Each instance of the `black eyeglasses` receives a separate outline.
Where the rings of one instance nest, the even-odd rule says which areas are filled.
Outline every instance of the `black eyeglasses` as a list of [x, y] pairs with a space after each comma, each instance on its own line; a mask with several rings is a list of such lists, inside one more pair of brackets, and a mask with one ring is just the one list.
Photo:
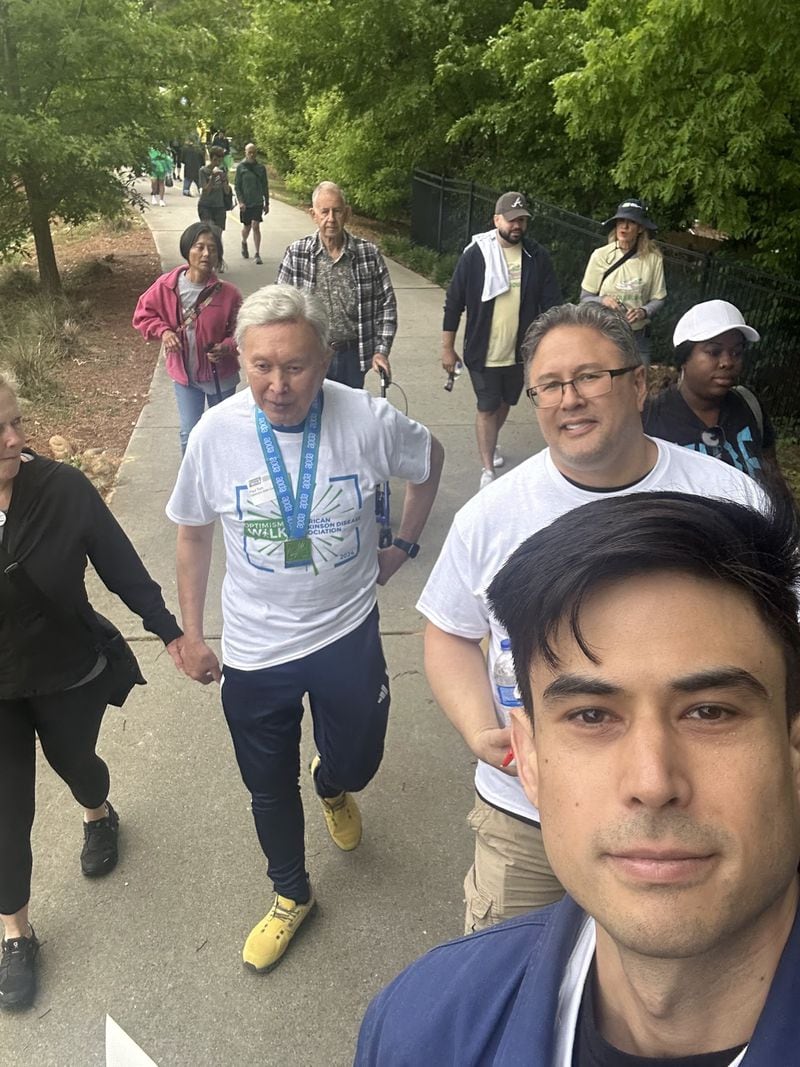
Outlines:
[[568, 381], [552, 381], [527, 389], [526, 394], [536, 408], [556, 407], [561, 403], [566, 386], [571, 385], [580, 398], [585, 399], [596, 397], [610, 393], [612, 389], [613, 379], [639, 369], [633, 366], [608, 370], [587, 371]]
[[709, 454], [718, 459], [724, 447], [727, 443], [726, 437], [723, 429], [719, 426], [716, 426], [708, 428], [701, 433], [701, 443], [709, 450]]

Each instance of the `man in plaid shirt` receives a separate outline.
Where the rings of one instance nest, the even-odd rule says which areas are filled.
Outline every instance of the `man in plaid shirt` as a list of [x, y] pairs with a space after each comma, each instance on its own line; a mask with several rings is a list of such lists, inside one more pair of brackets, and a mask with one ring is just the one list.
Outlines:
[[314, 189], [310, 213], [319, 231], [294, 242], [287, 248], [278, 272], [277, 282], [313, 291], [324, 301], [330, 317], [333, 357], [326, 377], [355, 388], [363, 388], [365, 375], [370, 366], [390, 378], [389, 354], [397, 327], [396, 298], [384, 260], [376, 246], [347, 232], [345, 226], [351, 212], [342, 191], [334, 182], [323, 181]]

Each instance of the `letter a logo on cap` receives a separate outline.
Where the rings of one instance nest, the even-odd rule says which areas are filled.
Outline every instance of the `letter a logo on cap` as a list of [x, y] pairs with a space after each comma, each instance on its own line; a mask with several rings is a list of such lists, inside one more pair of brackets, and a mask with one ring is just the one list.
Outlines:
[[516, 198], [510, 206], [513, 208], [524, 207], [524, 203], [521, 197], [517, 196]]

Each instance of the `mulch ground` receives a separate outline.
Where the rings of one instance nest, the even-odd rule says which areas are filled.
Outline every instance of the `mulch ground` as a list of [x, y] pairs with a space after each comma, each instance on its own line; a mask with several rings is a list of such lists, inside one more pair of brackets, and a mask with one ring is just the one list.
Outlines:
[[[120, 233], [112, 226], [93, 226], [89, 234], [61, 229], [56, 236], [56, 252], [65, 287], [74, 301], [89, 301], [90, 307], [82, 322], [73, 353], [59, 367], [55, 376], [59, 389], [50, 401], [40, 402], [24, 414], [30, 446], [48, 456], [50, 436], [59, 434], [74, 444], [77, 453], [89, 449], [105, 449], [112, 460], [121, 459], [147, 396], [159, 350], [157, 343], [146, 344], [130, 325], [137, 299], [161, 271], [150, 230], [138, 216], [129, 230]], [[77, 280], [80, 284], [76, 291], [70, 284]]]

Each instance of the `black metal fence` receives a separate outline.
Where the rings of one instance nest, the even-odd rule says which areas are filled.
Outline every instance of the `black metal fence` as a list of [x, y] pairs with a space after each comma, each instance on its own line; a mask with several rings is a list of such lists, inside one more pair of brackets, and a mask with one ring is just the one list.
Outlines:
[[[671, 337], [677, 319], [695, 303], [714, 298], [729, 300], [761, 334], [761, 340], [751, 351], [744, 378], [764, 402], [784, 433], [800, 434], [800, 282], [752, 268], [719, 253], [701, 253], [661, 242], [668, 294], [665, 306], [653, 323], [653, 359], [658, 362], [670, 362], [672, 349]], [[494, 207], [499, 191], [479, 184], [416, 170], [412, 178], [411, 241], [443, 253], [459, 254], [475, 234], [492, 227]], [[530, 228], [532, 235], [549, 250], [566, 300], [577, 300], [585, 267], [591, 252], [606, 242], [606, 232], [600, 223], [528, 197], [532, 217]]]

